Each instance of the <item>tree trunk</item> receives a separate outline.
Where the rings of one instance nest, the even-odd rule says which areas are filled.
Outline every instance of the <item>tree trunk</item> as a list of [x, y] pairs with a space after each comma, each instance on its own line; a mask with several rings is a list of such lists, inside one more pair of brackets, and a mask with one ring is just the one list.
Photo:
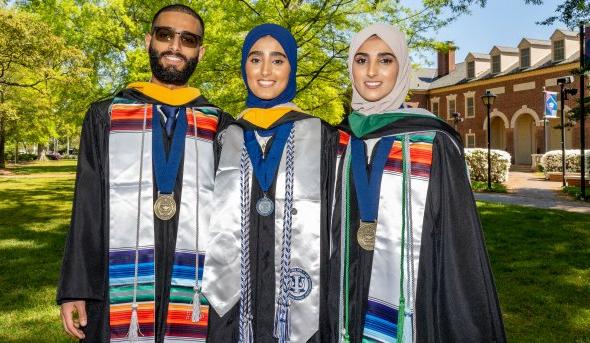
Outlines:
[[47, 148], [46, 145], [42, 144], [38, 144], [37, 149], [37, 160], [40, 161], [45, 161], [47, 160], [46, 153]]
[[5, 157], [5, 148], [6, 134], [5, 129], [4, 120], [0, 115], [0, 168], [6, 168]]
[[18, 140], [15, 144], [15, 148], [14, 163], [16, 165], [18, 161], [18, 152], [19, 154], [18, 148], [18, 144], [19, 146]]

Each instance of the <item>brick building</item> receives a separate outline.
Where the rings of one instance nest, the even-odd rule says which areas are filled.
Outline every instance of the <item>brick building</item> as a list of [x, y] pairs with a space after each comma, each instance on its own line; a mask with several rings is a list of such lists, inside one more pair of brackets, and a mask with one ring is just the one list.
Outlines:
[[[491, 148], [506, 150], [511, 154], [514, 164], [531, 165], [531, 154], [544, 153], [546, 141], [548, 150], [560, 149], [561, 134], [559, 129], [553, 128], [560, 123], [560, 110], [556, 119], [549, 119], [544, 131], [544, 97], [543, 90], [558, 92], [558, 103], [560, 103], [557, 78], [574, 75], [573, 70], [579, 68], [579, 41], [577, 32], [556, 29], [548, 40], [523, 38], [516, 48], [511, 47], [493, 46], [488, 54], [476, 53], [469, 53], [463, 62], [456, 64], [454, 50], [438, 53], [438, 68], [425, 68], [417, 71], [412, 81], [410, 103], [428, 109], [454, 126], [463, 138], [466, 147], [487, 147], [487, 109], [480, 98], [488, 89], [497, 96], [491, 110]], [[566, 148], [580, 148], [580, 127], [579, 123], [565, 131]], [[565, 112], [576, 105], [580, 93], [566, 101]], [[590, 142], [590, 120], [586, 120], [586, 142]], [[453, 119], [452, 112], [459, 112], [464, 121], [460, 122]], [[565, 88], [579, 88], [579, 79], [576, 75], [575, 81]]]

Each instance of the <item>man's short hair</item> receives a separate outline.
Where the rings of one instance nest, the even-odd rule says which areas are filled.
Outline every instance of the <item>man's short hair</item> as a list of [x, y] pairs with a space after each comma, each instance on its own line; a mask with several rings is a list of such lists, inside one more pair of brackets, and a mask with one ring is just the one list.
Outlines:
[[163, 7], [159, 10], [154, 16], [151, 23], [151, 30], [153, 30], [155, 22], [160, 15], [165, 12], [179, 12], [188, 14], [198, 20], [201, 26], [202, 30], [202, 36], [204, 36], [205, 27], [204, 22], [200, 15], [191, 8], [185, 5], [181, 4], [174, 4]]

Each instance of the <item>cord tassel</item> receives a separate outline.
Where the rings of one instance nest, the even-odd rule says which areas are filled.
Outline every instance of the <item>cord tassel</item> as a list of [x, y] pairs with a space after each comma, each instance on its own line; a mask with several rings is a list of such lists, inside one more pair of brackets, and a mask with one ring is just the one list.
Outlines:
[[285, 303], [279, 305], [275, 313], [274, 337], [278, 339], [279, 343], [285, 343], [290, 341], [291, 325], [289, 305]]
[[192, 314], [191, 318], [192, 322], [196, 323], [200, 321], [202, 316], [201, 309], [201, 291], [200, 287], [194, 287], [195, 292], [193, 296], [192, 303]]
[[240, 343], [254, 343], [253, 327], [251, 318], [249, 318], [243, 323], [242, 332], [245, 333], [245, 334], [242, 341]]
[[139, 336], [142, 335], [140, 329], [138, 320], [137, 305], [138, 304], [133, 304], [132, 307], [131, 321], [130, 324], [128, 334], [129, 341], [134, 343], [139, 341]]

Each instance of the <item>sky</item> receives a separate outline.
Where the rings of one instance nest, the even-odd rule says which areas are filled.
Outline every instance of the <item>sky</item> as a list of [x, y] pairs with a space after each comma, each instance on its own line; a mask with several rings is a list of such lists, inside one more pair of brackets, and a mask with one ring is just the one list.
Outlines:
[[[540, 21], [552, 15], [561, 0], [544, 0], [544, 5], [527, 5], [524, 0], [488, 0], [486, 7], [473, 6], [470, 14], [463, 15], [454, 22], [435, 33], [430, 34], [441, 41], [453, 40], [459, 48], [456, 52], [456, 63], [463, 62], [468, 52], [489, 53], [494, 45], [516, 47], [523, 37], [548, 40], [556, 28], [568, 29], [561, 23], [557, 23], [552, 26], [538, 25], [534, 23]], [[421, 4], [421, 0], [401, 0], [404, 5], [415, 8]], [[432, 67], [436, 67], [436, 53], [425, 54]]]

